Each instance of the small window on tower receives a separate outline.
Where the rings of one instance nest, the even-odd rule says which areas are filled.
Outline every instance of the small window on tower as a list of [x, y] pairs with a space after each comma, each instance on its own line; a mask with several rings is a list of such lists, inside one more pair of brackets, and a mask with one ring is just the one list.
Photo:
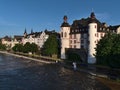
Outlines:
[[95, 28], [98, 28], [96, 26], [95, 24]]
[[70, 39], [72, 39], [72, 35], [70, 35]]
[[95, 32], [95, 36], [96, 38], [96, 34]]
[[65, 32], [64, 36], [67, 37], [67, 33]]
[[97, 37], [99, 37], [99, 34], [97, 32]]
[[61, 32], [61, 37], [63, 37], [63, 32]]

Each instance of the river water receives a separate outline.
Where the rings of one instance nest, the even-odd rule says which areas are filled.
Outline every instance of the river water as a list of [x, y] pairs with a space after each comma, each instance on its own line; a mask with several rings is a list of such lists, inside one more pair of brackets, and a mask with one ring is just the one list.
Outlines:
[[56, 64], [45, 64], [29, 60], [22, 58], [18, 58], [13, 56], [2, 54], [0, 54], [0, 90], [111, 90], [103, 84], [96, 80], [95, 77], [85, 73], [75, 71], [68, 69], [65, 68], [60, 65]]

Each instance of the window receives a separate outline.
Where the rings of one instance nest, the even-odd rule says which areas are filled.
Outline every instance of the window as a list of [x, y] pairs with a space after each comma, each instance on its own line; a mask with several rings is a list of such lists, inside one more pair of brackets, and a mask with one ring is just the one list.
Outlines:
[[81, 34], [81, 38], [84, 38], [84, 34]]
[[74, 43], [76, 43], [76, 40], [74, 40]]
[[90, 44], [90, 41], [88, 41], [88, 44]]
[[99, 34], [97, 32], [97, 37], [99, 37]]
[[65, 31], [64, 36], [67, 37], [67, 33]]
[[96, 28], [97, 28], [96, 24], [95, 27]]
[[70, 39], [72, 39], [72, 35], [70, 35]]
[[72, 40], [70, 40], [70, 44], [72, 44]]
[[103, 35], [103, 33], [101, 33], [101, 38]]
[[96, 38], [96, 34], [95, 32], [95, 36]]
[[76, 48], [76, 45], [74, 45], [74, 48]]
[[70, 45], [70, 48], [72, 48], [72, 45]]
[[96, 41], [93, 42], [96, 43]]
[[81, 48], [84, 48], [83, 44], [82, 46], [81, 44]]
[[74, 38], [76, 38], [76, 34], [74, 34]]
[[84, 40], [81, 40], [81, 43], [84, 43]]
[[61, 37], [63, 37], [63, 32], [61, 32]]

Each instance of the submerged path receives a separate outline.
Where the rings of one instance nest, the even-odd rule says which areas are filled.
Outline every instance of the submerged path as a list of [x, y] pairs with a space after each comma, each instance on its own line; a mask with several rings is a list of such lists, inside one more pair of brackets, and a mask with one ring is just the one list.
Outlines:
[[7, 52], [8, 51], [0, 51], [0, 53], [5, 54], [12, 55], [13, 56], [22, 58], [31, 60], [43, 63], [51, 64], [49, 63], [56, 63], [54, 62], [48, 61], [37, 59], [25, 56], [21, 55], [19, 55]]
[[12, 55], [0, 54], [0, 90], [111, 90], [107, 87], [102, 83], [101, 83], [97, 80], [96, 80], [94, 76], [92, 76], [89, 74], [78, 72], [76, 72], [72, 70], [67, 69], [57, 64], [43, 63], [38, 62], [25, 59], [25, 58], [10, 56]]

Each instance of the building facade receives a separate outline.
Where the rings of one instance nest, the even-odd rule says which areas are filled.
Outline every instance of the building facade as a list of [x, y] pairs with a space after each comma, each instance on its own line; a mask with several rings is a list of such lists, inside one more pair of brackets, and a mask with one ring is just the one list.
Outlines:
[[73, 21], [73, 24], [71, 25], [70, 26], [68, 22], [67, 21], [67, 16], [64, 16], [63, 20], [64, 20], [61, 26], [60, 35], [61, 33], [61, 59], [65, 59], [67, 58], [66, 53], [66, 49], [79, 49], [83, 48], [87, 54], [87, 62], [92, 64], [97, 62], [96, 61], [94, 54], [96, 53], [95, 51], [96, 45], [101, 38], [104, 37], [105, 33], [109, 31], [113, 32], [114, 33], [118, 33], [116, 34], [120, 33], [120, 25], [114, 26], [107, 26], [106, 23], [102, 23], [98, 20], [96, 18], [94, 13], [93, 11], [90, 15], [90, 17], [86, 18], [81, 18], [83, 19]]
[[25, 28], [24, 36], [22, 40], [23, 44], [23, 45], [27, 43], [27, 42], [32, 43], [36, 43], [34, 44], [38, 45], [39, 48], [43, 48], [44, 43], [45, 43], [48, 38], [50, 34], [56, 34], [56, 35], [59, 33], [55, 32], [55, 30], [50, 31], [46, 30], [39, 32], [35, 32], [31, 31], [30, 35], [29, 33], [28, 35]]

